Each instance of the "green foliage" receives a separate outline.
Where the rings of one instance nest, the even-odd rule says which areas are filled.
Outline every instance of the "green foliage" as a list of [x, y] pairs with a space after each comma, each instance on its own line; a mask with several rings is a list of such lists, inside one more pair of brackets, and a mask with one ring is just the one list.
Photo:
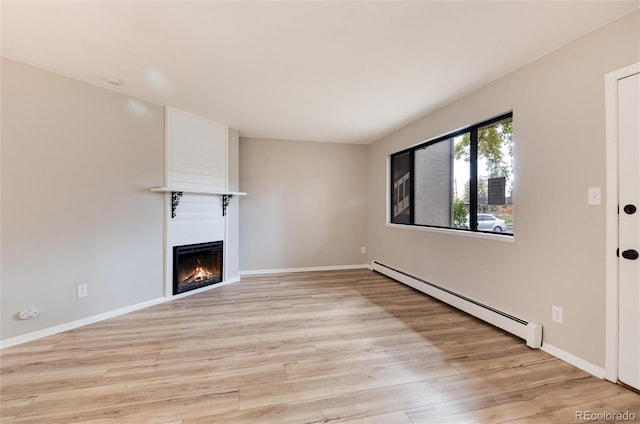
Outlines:
[[464, 159], [464, 161], [469, 162], [470, 160], [470, 133], [465, 133], [462, 137], [462, 139], [455, 144], [453, 154], [455, 159], [458, 160]]
[[[508, 121], [500, 124], [478, 130], [478, 158], [485, 158], [489, 178], [505, 176], [509, 178], [512, 172], [512, 167], [511, 163], [505, 163], [503, 155], [503, 145], [507, 147], [508, 155], [513, 158], [512, 125], [512, 121]], [[462, 138], [454, 147], [454, 156], [456, 160], [461, 160], [470, 161], [470, 134], [466, 133]]]
[[459, 228], [463, 228], [467, 226], [467, 216], [468, 212], [465, 203], [461, 199], [456, 199], [453, 204], [453, 211], [454, 227]]

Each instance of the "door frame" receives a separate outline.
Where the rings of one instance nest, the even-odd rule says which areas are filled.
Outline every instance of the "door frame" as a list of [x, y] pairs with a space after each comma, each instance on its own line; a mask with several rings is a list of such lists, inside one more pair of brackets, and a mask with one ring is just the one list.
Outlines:
[[619, 69], [605, 74], [605, 108], [606, 130], [606, 198], [605, 207], [606, 223], [605, 264], [605, 379], [618, 383], [618, 296], [619, 292], [618, 269], [618, 259], [616, 251], [618, 244], [618, 105], [617, 84], [619, 80], [640, 72], [640, 62]]

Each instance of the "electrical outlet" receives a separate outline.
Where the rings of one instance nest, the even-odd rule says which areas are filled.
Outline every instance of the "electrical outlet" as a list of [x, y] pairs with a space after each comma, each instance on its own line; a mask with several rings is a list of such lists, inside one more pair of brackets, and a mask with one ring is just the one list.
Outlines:
[[31, 307], [26, 309], [19, 312], [18, 316], [21, 320], [25, 320], [29, 319], [36, 318], [39, 316], [39, 311], [36, 307]]
[[563, 308], [556, 306], [552, 306], [552, 321], [561, 324], [563, 323]]
[[366, 254], [367, 251], [366, 246], [362, 246], [361, 248], [361, 252], [362, 254]]
[[80, 298], [86, 297], [88, 294], [88, 288], [87, 284], [81, 284], [77, 286], [77, 297]]

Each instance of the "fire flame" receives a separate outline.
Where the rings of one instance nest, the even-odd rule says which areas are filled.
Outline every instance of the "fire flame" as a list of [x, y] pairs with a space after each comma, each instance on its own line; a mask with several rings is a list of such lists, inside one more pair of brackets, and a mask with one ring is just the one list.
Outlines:
[[198, 283], [204, 281], [210, 280], [214, 278], [215, 274], [211, 272], [204, 266], [202, 264], [199, 259], [198, 259], [195, 267], [187, 277], [181, 281], [185, 284]]
[[198, 266], [194, 271], [193, 275], [192, 275], [195, 280], [198, 280], [209, 279], [213, 277], [213, 273], [212, 273], [200, 266]]

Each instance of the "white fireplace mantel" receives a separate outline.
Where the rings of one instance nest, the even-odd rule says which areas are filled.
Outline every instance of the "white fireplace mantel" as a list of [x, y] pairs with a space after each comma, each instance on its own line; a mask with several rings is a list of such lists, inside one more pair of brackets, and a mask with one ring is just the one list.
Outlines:
[[153, 187], [149, 191], [164, 193], [171, 193], [172, 198], [171, 201], [171, 217], [175, 218], [176, 214], [176, 210], [183, 193], [197, 194], [202, 195], [217, 195], [222, 196], [222, 215], [226, 217], [226, 211], [230, 200], [234, 195], [241, 196], [247, 195], [243, 192], [225, 192], [213, 190], [184, 188], [176, 187]]
[[166, 187], [154, 187], [149, 190], [155, 192], [169, 193], [170, 192], [181, 192], [193, 194], [216, 195], [232, 195], [243, 196], [248, 193], [242, 192], [232, 192], [213, 190], [200, 189], [196, 189], [176, 187]]
[[165, 107], [165, 172], [164, 181], [161, 186], [148, 187], [151, 192], [162, 194], [165, 198], [164, 245], [165, 276], [164, 281], [165, 297], [174, 297], [173, 288], [173, 249], [178, 246], [214, 241], [224, 241], [224, 267], [223, 283], [237, 281], [239, 273], [239, 260], [238, 227], [239, 223], [238, 202], [231, 199], [247, 194], [239, 190], [239, 177], [238, 173], [239, 133], [225, 125], [170, 107]]

